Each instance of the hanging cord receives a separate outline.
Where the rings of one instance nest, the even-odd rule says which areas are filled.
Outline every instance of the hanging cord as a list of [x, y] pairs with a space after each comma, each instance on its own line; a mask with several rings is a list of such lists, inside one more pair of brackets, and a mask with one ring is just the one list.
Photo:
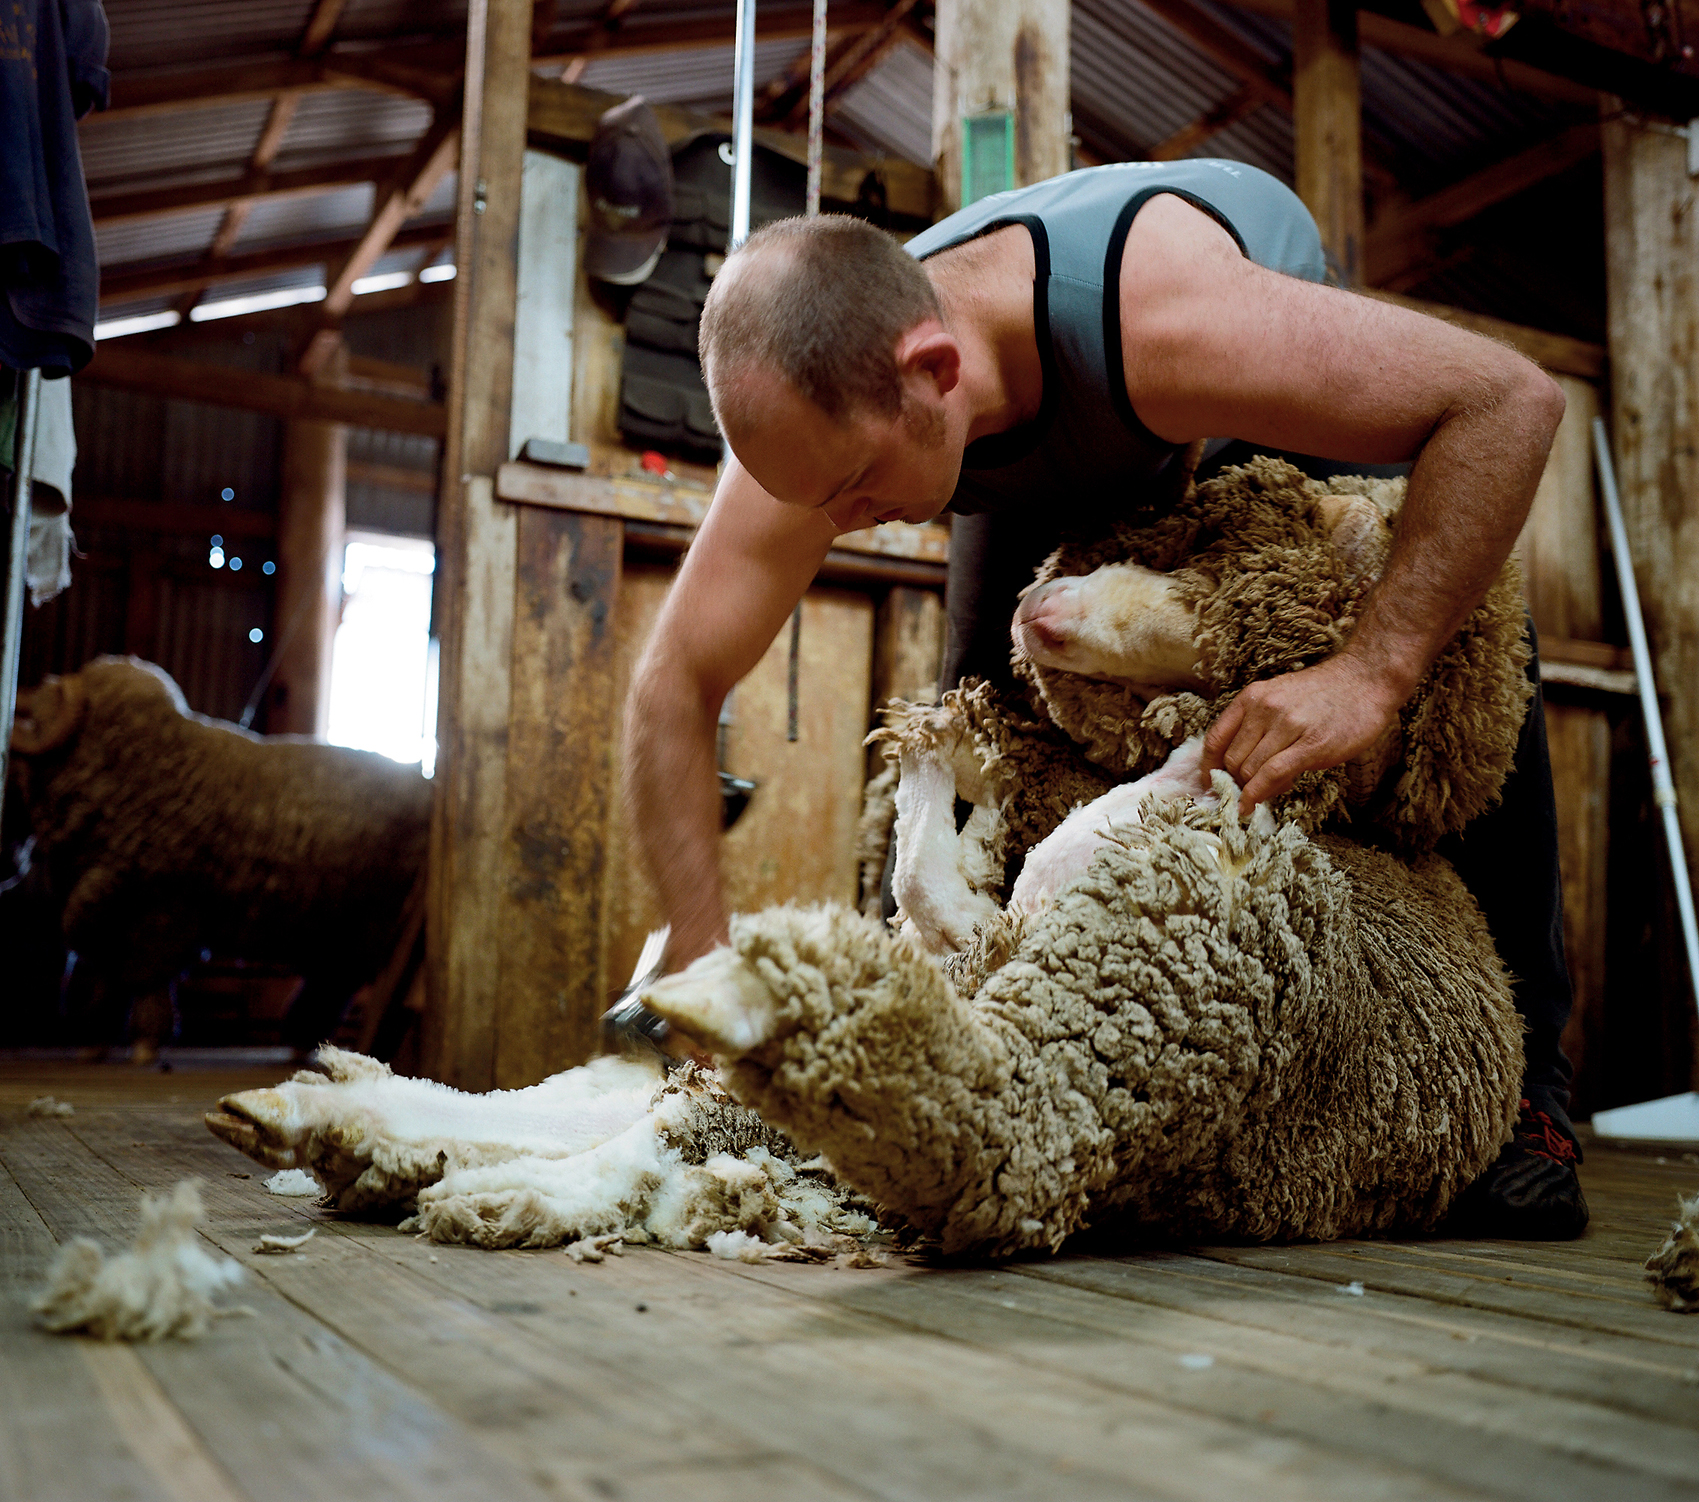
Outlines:
[[[807, 150], [807, 181], [806, 214], [812, 218], [820, 213], [823, 148], [824, 82], [825, 69], [827, 0], [814, 0], [810, 72]], [[799, 682], [802, 605], [799, 601], [792, 614], [789, 649], [787, 741], [793, 743], [799, 740]]]

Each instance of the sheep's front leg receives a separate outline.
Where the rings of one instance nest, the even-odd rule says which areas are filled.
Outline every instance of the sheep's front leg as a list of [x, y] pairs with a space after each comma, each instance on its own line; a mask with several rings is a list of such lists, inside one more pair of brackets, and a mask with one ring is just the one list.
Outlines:
[[948, 1252], [976, 1247], [995, 1252], [1056, 1245], [1083, 1221], [1092, 1187], [1103, 1182], [1110, 1143], [1081, 1091], [1035, 1085], [1036, 1078], [1062, 1079], [1067, 1069], [1060, 1059], [1035, 1071], [1036, 1047], [1008, 1020], [959, 999], [937, 964], [911, 942], [844, 908], [777, 908], [732, 919], [730, 944], [646, 989], [644, 1003], [721, 1056], [722, 1077], [733, 1095], [785, 1130], [800, 1150], [825, 1154], [838, 1178], [938, 1237]]
[[622, 1059], [601, 1059], [522, 1090], [470, 1095], [431, 1081], [396, 1076], [382, 1063], [328, 1047], [320, 1052], [331, 1076], [303, 1073], [280, 1085], [225, 1096], [204, 1120], [215, 1135], [266, 1166], [312, 1168], [334, 1197], [360, 1185], [343, 1209], [404, 1200], [440, 1174], [442, 1157], [464, 1164], [529, 1154], [562, 1158], [585, 1150], [620, 1133], [645, 1112], [660, 1078], [654, 1068]]
[[1145, 809], [1155, 802], [1176, 799], [1195, 801], [1209, 808], [1216, 805], [1209, 775], [1202, 770], [1204, 738], [1195, 736], [1176, 749], [1162, 767], [1145, 777], [1117, 787], [1096, 800], [1077, 809], [1029, 853], [1009, 899], [1010, 910], [1031, 913], [1054, 898], [1059, 891], [1084, 874], [1098, 850], [1140, 826]]
[[997, 904], [971, 884], [968, 869], [973, 856], [958, 834], [955, 821], [956, 777], [949, 763], [933, 751], [905, 749], [900, 758], [900, 778], [896, 793], [894, 895], [909, 924], [929, 951], [942, 954], [966, 948], [975, 929], [996, 916]]
[[1024, 593], [1011, 626], [1016, 652], [1038, 665], [1092, 677], [1122, 680], [1155, 694], [1178, 688], [1198, 689], [1202, 684], [1197, 646], [1195, 609], [1183, 601], [1171, 577], [1133, 564], [1111, 564], [1082, 577], [1060, 577], [1034, 586]]

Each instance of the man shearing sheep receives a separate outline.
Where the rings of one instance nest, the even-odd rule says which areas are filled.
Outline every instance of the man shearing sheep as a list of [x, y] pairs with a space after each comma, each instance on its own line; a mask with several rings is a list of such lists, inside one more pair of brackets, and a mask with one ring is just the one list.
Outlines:
[[[833, 216], [768, 225], [725, 261], [702, 315], [700, 351], [716, 415], [732, 451], [710, 511], [669, 595], [632, 687], [626, 733], [626, 775], [638, 830], [673, 928], [669, 964], [676, 968], [725, 940], [714, 729], [725, 693], [755, 665], [801, 598], [838, 534], [897, 519], [916, 523], [954, 512], [947, 599], [950, 632], [942, 688], [970, 674], [1009, 682], [1009, 625], [1018, 594], [1062, 533], [1159, 497], [1187, 445], [1224, 434], [1238, 441], [1217, 463], [1264, 451], [1325, 457], [1304, 465], [1318, 475], [1409, 463], [1409, 489], [1392, 554], [1346, 648], [1319, 665], [1252, 685], [1215, 723], [1206, 741], [1206, 766], [1225, 768], [1241, 784], [1245, 808], [1289, 789], [1302, 771], [1334, 767], [1373, 746], [1505, 562], [1527, 513], [1565, 403], [1558, 385], [1513, 350], [1429, 318], [1329, 287], [1318, 230], [1302, 203], [1274, 178], [1238, 162], [1200, 160], [1095, 167], [982, 200], [902, 245], [858, 220]], [[1577, 1236], [1586, 1225], [1559, 1037], [1572, 1000], [1563, 956], [1555, 814], [1539, 696], [1534, 696], [1503, 802], [1446, 851], [1480, 904], [1516, 985], [1517, 1006], [1529, 1026], [1523, 1108], [1515, 1140], [1464, 1200], [1461, 1224], [1488, 1235]]]

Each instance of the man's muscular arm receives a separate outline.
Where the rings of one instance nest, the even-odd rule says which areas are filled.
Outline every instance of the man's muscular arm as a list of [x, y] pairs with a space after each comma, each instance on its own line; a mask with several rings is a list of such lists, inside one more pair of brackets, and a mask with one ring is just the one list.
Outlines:
[[1125, 374], [1134, 411], [1161, 438], [1178, 443], [1220, 434], [1286, 450], [1363, 464], [1416, 460], [1390, 559], [1344, 650], [1318, 666], [1249, 686], [1217, 721], [1206, 741], [1206, 765], [1223, 766], [1243, 784], [1245, 808], [1288, 789], [1302, 771], [1335, 766], [1373, 745], [1496, 577], [1526, 517], [1565, 404], [1560, 387], [1522, 356], [1489, 340], [1400, 308], [1280, 275], [1247, 261], [1221, 226], [1180, 199], [1157, 197], [1134, 219], [1120, 286]]
[[719, 868], [721, 813], [715, 746], [719, 709], [731, 687], [754, 667], [806, 590], [831, 544], [836, 529], [819, 513], [779, 505], [732, 458], [723, 473], [716, 497], [669, 593], [633, 679], [625, 713], [624, 777], [628, 810], [672, 930], [666, 962], [676, 969], [725, 940], [726, 919]]

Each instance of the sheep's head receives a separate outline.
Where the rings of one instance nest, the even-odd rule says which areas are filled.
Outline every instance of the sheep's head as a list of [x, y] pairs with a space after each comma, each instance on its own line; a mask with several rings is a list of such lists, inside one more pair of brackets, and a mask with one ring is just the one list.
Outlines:
[[65, 747], [80, 731], [88, 712], [88, 694], [81, 674], [66, 677], [48, 676], [37, 688], [18, 691], [10, 745], [13, 755], [25, 758], [41, 756]]

